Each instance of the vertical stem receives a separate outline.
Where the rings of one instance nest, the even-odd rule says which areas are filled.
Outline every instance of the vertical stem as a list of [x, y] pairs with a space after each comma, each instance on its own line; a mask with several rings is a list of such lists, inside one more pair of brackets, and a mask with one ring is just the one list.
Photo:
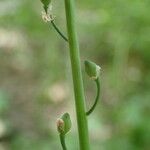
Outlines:
[[67, 150], [65, 142], [65, 136], [66, 135], [60, 134], [60, 139], [63, 150]]
[[90, 150], [89, 141], [88, 128], [86, 115], [85, 110], [85, 99], [83, 87], [83, 82], [82, 78], [80, 61], [79, 46], [77, 39], [77, 37], [75, 27], [75, 23], [74, 4], [74, 0], [64, 0], [65, 2], [66, 16], [67, 24], [68, 36], [70, 51], [70, 56], [72, 68], [72, 72], [74, 88], [75, 97], [76, 111], [78, 125], [79, 139], [80, 146], [80, 150]]

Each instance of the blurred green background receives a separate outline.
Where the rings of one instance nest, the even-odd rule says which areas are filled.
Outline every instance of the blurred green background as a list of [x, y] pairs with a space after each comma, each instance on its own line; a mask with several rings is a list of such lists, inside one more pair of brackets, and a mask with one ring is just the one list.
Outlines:
[[[55, 123], [57, 118], [64, 112], [68, 111], [71, 115], [73, 126], [72, 131], [68, 134], [67, 139], [68, 149], [75, 150], [79, 149], [74, 104], [72, 82], [70, 67], [69, 53], [67, 45], [57, 34], [51, 26], [43, 22], [41, 18], [42, 6], [39, 0], [34, 1], [28, 0], [0, 0], [0, 150], [46, 150], [61, 149]], [[102, 72], [101, 76], [102, 82], [101, 102], [98, 105], [95, 111], [89, 118], [89, 127], [91, 146], [91, 150], [150, 150], [150, 107], [149, 103], [150, 97], [150, 17], [150, 0], [76, 0], [77, 7], [76, 11], [77, 29], [80, 43], [81, 57], [82, 63], [86, 59], [94, 61], [102, 67]], [[56, 17], [56, 23], [63, 31], [66, 35], [65, 13], [63, 0], [53, 0], [53, 13]], [[85, 91], [86, 95], [88, 109], [92, 104], [95, 93], [95, 86], [93, 82], [88, 79], [84, 72], [84, 66], [82, 64]]]

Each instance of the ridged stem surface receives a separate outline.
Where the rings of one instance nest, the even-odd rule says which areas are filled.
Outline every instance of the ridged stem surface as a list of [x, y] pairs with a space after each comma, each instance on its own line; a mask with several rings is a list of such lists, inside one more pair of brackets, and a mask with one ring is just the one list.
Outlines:
[[76, 109], [77, 120], [78, 126], [79, 140], [80, 146], [80, 150], [90, 150], [89, 142], [88, 127], [86, 114], [85, 109], [85, 98], [84, 93], [82, 76], [81, 69], [80, 61], [79, 46], [77, 38], [77, 36], [75, 28], [75, 15], [74, 11], [75, 7], [74, 4], [74, 0], [64, 0], [65, 2], [66, 17], [67, 23], [68, 36], [70, 53], [71, 64], [72, 68], [72, 72], [74, 88], [75, 99]]

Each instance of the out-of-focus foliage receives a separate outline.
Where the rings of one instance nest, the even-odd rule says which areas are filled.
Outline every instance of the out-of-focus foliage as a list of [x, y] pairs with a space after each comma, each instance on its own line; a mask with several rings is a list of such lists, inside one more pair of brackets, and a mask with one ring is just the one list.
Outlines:
[[[78, 150], [77, 130], [76, 127], [71, 75], [68, 48], [65, 43], [55, 32], [52, 27], [44, 23], [41, 18], [42, 5], [39, 0], [35, 1], [27, 0], [0, 0], [0, 139], [2, 139], [0, 143], [0, 150], [38, 150], [61, 149], [56, 127], [56, 120], [62, 113], [66, 111], [70, 113], [73, 121], [73, 129], [68, 135], [66, 140], [69, 150]], [[109, 1], [103, 0], [77, 0], [77, 14], [76, 14], [78, 34], [80, 42], [81, 56], [82, 63], [86, 59], [92, 60], [102, 67], [102, 90], [101, 101], [96, 110], [89, 118], [89, 126], [92, 150], [149, 150], [150, 128], [150, 108], [149, 104], [150, 96], [150, 22], [150, 4], [149, 0], [113, 0]], [[57, 1], [53, 0], [53, 12], [56, 16], [56, 22], [61, 29], [66, 33], [65, 22], [65, 14], [63, 1]], [[92, 103], [92, 100], [95, 93], [93, 84], [83, 72], [88, 109]]]

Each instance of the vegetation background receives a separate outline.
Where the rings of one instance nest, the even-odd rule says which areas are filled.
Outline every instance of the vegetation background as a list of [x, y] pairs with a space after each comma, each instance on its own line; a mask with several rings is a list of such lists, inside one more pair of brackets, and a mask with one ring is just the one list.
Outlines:
[[[39, 0], [34, 1], [28, 0], [0, 0], [0, 150], [46, 150], [61, 149], [55, 123], [57, 118], [64, 112], [68, 112], [71, 114], [73, 125], [72, 131], [68, 134], [67, 139], [68, 150], [78, 150], [77, 130], [76, 126], [74, 105], [69, 55], [67, 44], [60, 38], [51, 26], [43, 22], [41, 18], [42, 5]], [[150, 97], [150, 17], [150, 4], [149, 0], [110, 0], [76, 0], [77, 7], [76, 14], [78, 34], [80, 43], [81, 57], [82, 64], [85, 59], [91, 60], [102, 66], [102, 88], [101, 101], [98, 105], [95, 111], [89, 118], [89, 126], [91, 145], [91, 150], [149, 150], [150, 146], [150, 121], [149, 117], [150, 113], [150, 107], [149, 103]], [[61, 29], [66, 33], [66, 28], [64, 6], [63, 0], [53, 0], [53, 12], [56, 17], [56, 22]], [[84, 83], [88, 109], [92, 103], [95, 93], [94, 84], [85, 74], [83, 69]]]

